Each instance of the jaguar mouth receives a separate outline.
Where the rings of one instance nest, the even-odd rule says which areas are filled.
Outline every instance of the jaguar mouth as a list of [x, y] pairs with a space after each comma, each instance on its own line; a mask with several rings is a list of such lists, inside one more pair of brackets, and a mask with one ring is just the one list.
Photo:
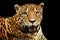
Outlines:
[[37, 31], [37, 26], [32, 25], [34, 26], [29, 27], [29, 33], [33, 33]]
[[20, 30], [24, 33], [34, 33], [38, 31], [38, 29], [37, 31], [38, 25], [36, 26], [33, 25], [29, 27], [29, 25], [28, 27], [27, 25]]

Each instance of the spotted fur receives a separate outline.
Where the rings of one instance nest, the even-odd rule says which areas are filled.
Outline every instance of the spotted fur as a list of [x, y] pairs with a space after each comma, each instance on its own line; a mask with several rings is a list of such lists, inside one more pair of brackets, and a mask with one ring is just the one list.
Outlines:
[[39, 5], [31, 4], [26, 4], [22, 6], [20, 6], [17, 4], [14, 5], [15, 11], [16, 9], [16, 14], [13, 16], [5, 18], [1, 17], [0, 18], [0, 38], [3, 40], [47, 40], [44, 36], [42, 32], [42, 29], [40, 24], [42, 20], [43, 9], [44, 3], [40, 3]]

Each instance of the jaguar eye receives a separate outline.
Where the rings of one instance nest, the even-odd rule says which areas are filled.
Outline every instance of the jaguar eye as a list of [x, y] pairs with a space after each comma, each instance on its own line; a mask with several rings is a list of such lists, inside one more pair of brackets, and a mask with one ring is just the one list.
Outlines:
[[36, 14], [37, 14], [41, 13], [37, 11]]
[[26, 14], [28, 13], [24, 12], [21, 14], [25, 14], [28, 15]]
[[27, 14], [28, 13], [24, 12], [23, 11], [22, 16], [27, 16]]

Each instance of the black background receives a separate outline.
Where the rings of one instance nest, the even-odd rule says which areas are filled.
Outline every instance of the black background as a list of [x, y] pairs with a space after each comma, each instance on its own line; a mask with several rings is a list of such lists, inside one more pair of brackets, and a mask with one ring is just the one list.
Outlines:
[[40, 2], [44, 2], [45, 3], [44, 8], [43, 14], [44, 12], [43, 16], [43, 20], [41, 24], [42, 28], [42, 30], [45, 36], [48, 38], [48, 0], [0, 0], [0, 16], [6, 17], [13, 16], [15, 13], [14, 5], [16, 4], [23, 5], [28, 3], [39, 4]]

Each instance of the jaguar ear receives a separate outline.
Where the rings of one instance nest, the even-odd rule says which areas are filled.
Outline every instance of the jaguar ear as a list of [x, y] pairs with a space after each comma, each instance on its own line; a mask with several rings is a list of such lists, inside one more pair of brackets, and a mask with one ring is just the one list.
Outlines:
[[42, 2], [38, 5], [42, 8], [44, 7], [44, 3]]
[[15, 4], [14, 7], [16, 11], [17, 12], [20, 6], [17, 4]]

